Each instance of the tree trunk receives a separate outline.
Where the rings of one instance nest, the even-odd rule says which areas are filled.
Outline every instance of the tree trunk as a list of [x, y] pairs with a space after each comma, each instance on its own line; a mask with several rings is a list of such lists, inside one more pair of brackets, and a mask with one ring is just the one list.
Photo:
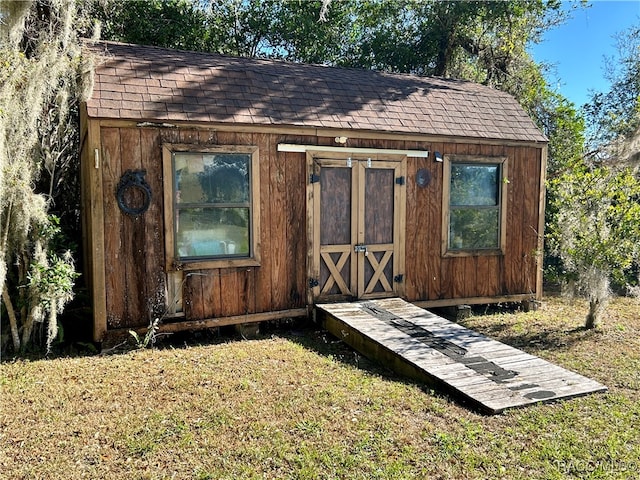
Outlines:
[[9, 319], [11, 333], [13, 342], [14, 350], [17, 353], [20, 349], [20, 340], [16, 317], [12, 302], [5, 284], [5, 286], [3, 289], [2, 296]]
[[589, 311], [586, 317], [585, 326], [586, 329], [593, 329], [599, 327], [610, 298], [611, 293], [610, 286], [609, 274], [593, 266], [586, 274], [588, 287], [587, 296], [589, 300]]
[[32, 332], [33, 330], [34, 322], [33, 309], [30, 309], [23, 326], [22, 345], [22, 352], [24, 353], [30, 341]]
[[600, 325], [603, 313], [605, 309], [605, 302], [600, 299], [596, 298], [591, 298], [589, 305], [589, 311], [586, 317], [585, 326], [586, 329], [592, 329], [596, 328]]

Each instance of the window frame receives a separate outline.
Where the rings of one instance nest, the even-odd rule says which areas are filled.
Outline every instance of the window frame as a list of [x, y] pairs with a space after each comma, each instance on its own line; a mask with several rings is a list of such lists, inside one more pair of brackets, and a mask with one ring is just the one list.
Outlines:
[[[442, 203], [443, 207], [442, 224], [442, 257], [450, 257], [503, 255], [506, 248], [507, 199], [508, 175], [508, 157], [504, 156], [458, 155], [443, 155], [443, 192]], [[449, 248], [451, 213], [450, 195], [451, 191], [451, 172], [453, 164], [478, 165], [497, 165], [499, 169], [498, 202], [498, 246], [494, 248]]]
[[[164, 222], [166, 271], [189, 270], [260, 266], [260, 195], [259, 164], [259, 150], [257, 146], [235, 145], [203, 145], [167, 143], [162, 145], [164, 204]], [[250, 154], [249, 203], [249, 255], [240, 257], [218, 257], [204, 256], [200, 258], [179, 258], [176, 253], [176, 211], [174, 159], [174, 153], [209, 154]]]

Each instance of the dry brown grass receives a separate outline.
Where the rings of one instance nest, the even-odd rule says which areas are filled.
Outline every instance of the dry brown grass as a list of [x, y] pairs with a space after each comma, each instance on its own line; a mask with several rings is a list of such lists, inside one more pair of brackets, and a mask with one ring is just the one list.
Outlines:
[[243, 341], [228, 339], [203, 345], [167, 346], [163, 349], [130, 351], [114, 355], [7, 362], [0, 365], [0, 477], [10, 479], [94, 479], [321, 478], [631, 478], [640, 468], [640, 305], [632, 299], [616, 299], [601, 330], [583, 331], [582, 326], [586, 305], [550, 297], [538, 312], [484, 312], [465, 321], [468, 326], [609, 385], [609, 393], [511, 411], [496, 417], [480, 416], [447, 398], [401, 379], [365, 360], [325, 333], [312, 328], [296, 332], [280, 330], [259, 340]]

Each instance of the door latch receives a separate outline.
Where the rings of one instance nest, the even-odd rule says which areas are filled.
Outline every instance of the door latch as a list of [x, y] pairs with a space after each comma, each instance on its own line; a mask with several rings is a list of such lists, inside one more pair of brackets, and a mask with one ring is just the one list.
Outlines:
[[354, 252], [356, 253], [360, 253], [364, 252], [366, 256], [368, 253], [367, 245], [363, 244], [356, 244], [354, 247]]

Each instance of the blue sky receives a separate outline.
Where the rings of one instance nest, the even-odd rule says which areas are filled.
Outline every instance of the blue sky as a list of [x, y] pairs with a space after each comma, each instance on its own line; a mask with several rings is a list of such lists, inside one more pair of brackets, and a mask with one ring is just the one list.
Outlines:
[[608, 91], [609, 82], [604, 78], [605, 56], [614, 56], [616, 51], [614, 35], [634, 25], [640, 24], [640, 0], [592, 0], [589, 8], [579, 8], [572, 13], [572, 17], [563, 24], [550, 30], [544, 35], [542, 43], [534, 46], [530, 49], [535, 60], [553, 64], [554, 68], [547, 77], [550, 84], [556, 86], [557, 90], [579, 107], [588, 101], [590, 91]]

